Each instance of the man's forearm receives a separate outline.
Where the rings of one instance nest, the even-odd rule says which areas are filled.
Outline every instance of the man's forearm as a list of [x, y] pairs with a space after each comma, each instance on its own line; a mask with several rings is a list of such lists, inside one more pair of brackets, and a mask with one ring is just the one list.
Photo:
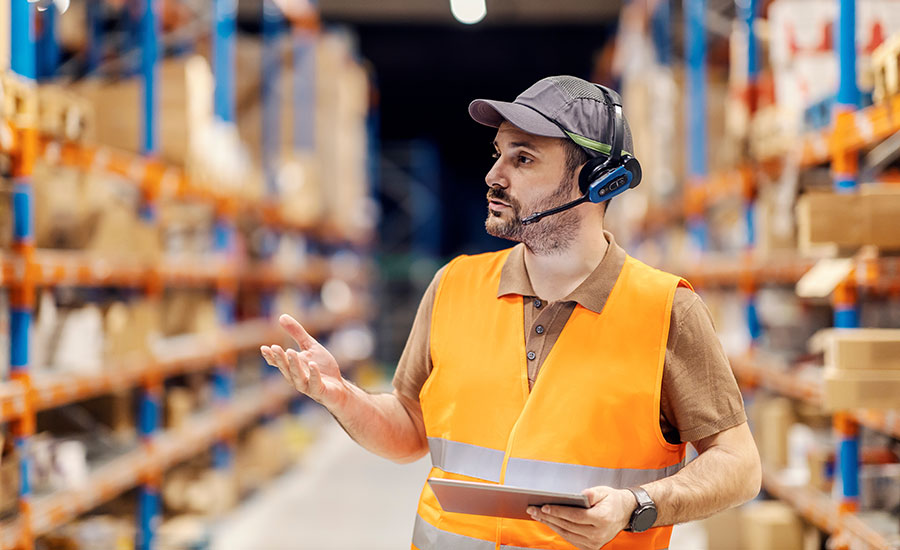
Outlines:
[[331, 413], [352, 439], [372, 453], [399, 463], [411, 462], [423, 456], [427, 450], [427, 440], [413, 421], [400, 401], [395, 395], [386, 393], [378, 394], [370, 394], [348, 382], [346, 399], [340, 405], [329, 409]]
[[[744, 447], [710, 446], [676, 475], [643, 486], [657, 505], [658, 516], [655, 525], [669, 525], [702, 519], [726, 509], [743, 503], [755, 497], [760, 487], [760, 472], [758, 455], [755, 446]], [[750, 437], [746, 424], [736, 429], [746, 430], [746, 437]]]

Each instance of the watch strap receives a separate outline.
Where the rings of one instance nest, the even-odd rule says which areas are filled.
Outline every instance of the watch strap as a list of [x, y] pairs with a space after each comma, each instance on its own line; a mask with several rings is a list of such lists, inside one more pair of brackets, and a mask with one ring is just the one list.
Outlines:
[[[637, 501], [637, 505], [630, 518], [629, 523], [625, 530], [628, 532], [634, 532], [634, 524], [636, 519], [641, 515], [651, 509], [655, 511], [656, 507], [654, 502], [646, 490], [640, 487], [628, 487], [627, 489], [633, 494]], [[639, 530], [642, 531], [646, 530], [646, 528]]]
[[628, 490], [634, 495], [636, 499], [638, 504], [638, 508], [649, 506], [655, 506], [655, 503], [647, 492], [647, 491], [640, 487], [629, 487]]

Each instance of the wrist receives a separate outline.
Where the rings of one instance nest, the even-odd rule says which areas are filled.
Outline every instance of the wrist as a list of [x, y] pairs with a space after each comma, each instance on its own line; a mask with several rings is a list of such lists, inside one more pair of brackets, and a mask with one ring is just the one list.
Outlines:
[[361, 391], [345, 379], [341, 377], [341, 386], [339, 391], [335, 392], [333, 398], [328, 402], [319, 402], [335, 416], [340, 417], [344, 415], [347, 409], [352, 402], [356, 391]]
[[620, 517], [619, 525], [620, 530], [626, 530], [630, 525], [632, 516], [637, 508], [638, 504], [637, 500], [633, 493], [627, 489], [622, 489], [618, 491], [620, 497], [622, 518]]

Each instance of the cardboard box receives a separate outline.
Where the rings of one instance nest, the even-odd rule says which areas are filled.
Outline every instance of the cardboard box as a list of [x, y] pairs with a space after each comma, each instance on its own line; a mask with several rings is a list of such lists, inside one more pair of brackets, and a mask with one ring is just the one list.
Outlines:
[[900, 224], [896, 223], [900, 211], [900, 191], [887, 186], [864, 184], [857, 193], [841, 194], [826, 192], [814, 192], [805, 194], [798, 199], [796, 209], [798, 228], [798, 237], [801, 250], [806, 251], [817, 245], [834, 244], [841, 248], [857, 248], [864, 245], [873, 245], [883, 249], [900, 249]]
[[892, 370], [866, 370], [860, 369], [842, 370], [830, 367], [826, 367], [824, 371], [824, 406], [830, 410], [840, 410], [862, 408], [900, 408], [900, 371]]
[[[90, 105], [96, 115], [95, 138], [101, 144], [125, 149], [139, 153], [143, 148], [143, 109], [142, 104], [143, 84], [140, 76], [116, 81], [91, 79], [73, 84], [70, 88]], [[158, 142], [160, 155], [166, 161], [181, 165], [185, 163], [191, 129], [188, 124], [186, 109], [187, 86], [186, 82], [185, 59], [164, 59], [159, 65], [159, 75], [157, 83], [159, 105]]]
[[722, 549], [735, 548], [741, 536], [741, 516], [738, 508], [731, 508], [705, 519], [701, 522], [707, 534], [707, 548], [711, 550]]
[[827, 329], [819, 332], [810, 341], [810, 349], [815, 352], [823, 352], [825, 365], [842, 370], [900, 370], [900, 329], [862, 328], [860, 329]]
[[788, 432], [795, 419], [792, 401], [786, 398], [778, 397], [776, 398], [759, 400], [753, 403], [749, 413], [752, 422], [753, 432], [762, 462], [769, 467], [780, 469], [786, 467], [788, 462]]
[[[767, 501], [748, 505], [740, 509], [741, 521], [740, 541], [742, 550], [798, 550], [803, 548], [803, 527], [800, 519], [790, 506], [778, 501]], [[734, 548], [734, 544], [720, 548]]]

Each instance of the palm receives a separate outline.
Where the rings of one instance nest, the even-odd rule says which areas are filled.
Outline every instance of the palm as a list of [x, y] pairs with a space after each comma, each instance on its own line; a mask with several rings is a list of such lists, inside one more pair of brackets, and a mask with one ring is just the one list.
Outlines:
[[264, 347], [262, 351], [269, 363], [279, 368], [286, 379], [293, 383], [296, 389], [328, 407], [339, 404], [346, 392], [346, 387], [337, 362], [332, 354], [322, 345], [306, 332], [302, 325], [289, 315], [283, 315], [279, 320], [282, 327], [295, 341], [299, 349], [286, 351], [278, 346]]

